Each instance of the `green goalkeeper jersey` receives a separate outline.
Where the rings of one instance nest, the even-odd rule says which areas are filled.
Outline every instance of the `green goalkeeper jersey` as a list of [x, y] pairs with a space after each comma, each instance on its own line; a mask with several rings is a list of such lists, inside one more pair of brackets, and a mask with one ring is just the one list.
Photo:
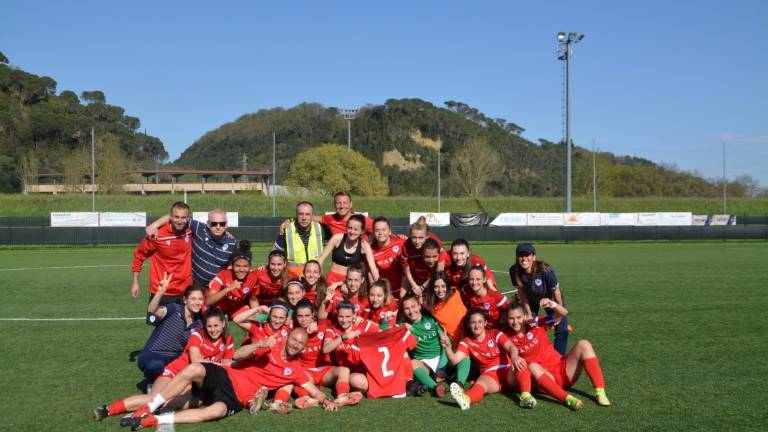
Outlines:
[[418, 342], [412, 353], [412, 358], [420, 360], [434, 358], [440, 356], [442, 352], [439, 333], [443, 331], [435, 319], [430, 316], [423, 315], [420, 321], [411, 324], [411, 332]]

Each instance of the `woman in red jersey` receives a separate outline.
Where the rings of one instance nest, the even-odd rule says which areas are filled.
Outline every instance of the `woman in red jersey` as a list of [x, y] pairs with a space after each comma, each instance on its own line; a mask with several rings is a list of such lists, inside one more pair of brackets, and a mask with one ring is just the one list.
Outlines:
[[222, 269], [209, 284], [206, 296], [206, 305], [219, 307], [231, 320], [236, 312], [249, 303], [249, 299], [256, 299], [257, 281], [256, 274], [251, 272], [251, 263], [252, 255], [250, 249], [251, 245], [248, 240], [241, 240], [238, 247], [233, 254], [231, 269]]
[[365, 217], [358, 214], [350, 217], [347, 223], [347, 230], [346, 234], [336, 234], [329, 240], [318, 259], [318, 262], [322, 265], [329, 256], [332, 262], [326, 278], [327, 282], [330, 284], [344, 280], [347, 268], [354, 265], [363, 267], [367, 266], [367, 270], [372, 280], [377, 280], [379, 275], [370, 246], [362, 237], [364, 233]]
[[462, 299], [467, 309], [480, 309], [485, 310], [488, 316], [487, 321], [489, 328], [498, 329], [502, 328], [501, 321], [501, 311], [509, 304], [509, 300], [502, 294], [495, 290], [490, 290], [487, 286], [487, 279], [485, 270], [479, 266], [473, 266], [468, 273], [467, 281], [461, 290]]
[[402, 256], [404, 248], [405, 237], [392, 234], [390, 222], [386, 217], [378, 217], [374, 219], [373, 228], [373, 240], [371, 244], [374, 260], [379, 271], [380, 278], [388, 280], [390, 285], [393, 297], [400, 298], [406, 293], [401, 290], [403, 275]]
[[305, 290], [305, 297], [317, 305], [324, 298], [326, 290], [326, 282], [322, 272], [322, 266], [315, 260], [309, 260], [304, 266], [302, 280]]
[[368, 304], [367, 291], [367, 283], [364, 276], [364, 272], [362, 268], [355, 266], [350, 266], [347, 270], [346, 278], [343, 283], [336, 283], [329, 286], [324, 302], [325, 316], [319, 314], [320, 318], [332, 317], [335, 315], [337, 306], [343, 301], [348, 301], [354, 305], [354, 311], [356, 315], [362, 315]]
[[399, 308], [398, 301], [393, 298], [390, 292], [389, 282], [385, 279], [381, 279], [372, 283], [368, 291], [368, 305], [364, 310], [363, 317], [372, 321], [379, 325], [382, 330], [394, 327], [396, 321]]
[[519, 406], [526, 408], [532, 408], [537, 402], [530, 393], [531, 385], [530, 372], [526, 367], [518, 370], [510, 365], [510, 359], [514, 362], [519, 360], [514, 344], [499, 330], [487, 328], [487, 315], [485, 311], [480, 309], [472, 309], [467, 315], [466, 335], [459, 344], [455, 352], [450, 339], [446, 334], [441, 334], [441, 343], [449, 360], [453, 365], [457, 365], [467, 357], [479, 368], [480, 375], [470, 389], [465, 393], [461, 385], [455, 382], [450, 385], [450, 393], [462, 410], [469, 409], [470, 405], [478, 403], [485, 395], [516, 388], [520, 391]]
[[379, 332], [378, 324], [366, 319], [357, 319], [355, 315], [355, 305], [348, 301], [342, 301], [336, 308], [336, 319], [332, 326], [327, 328], [324, 335], [323, 348], [323, 353], [328, 354], [333, 353], [338, 365], [347, 367], [351, 370], [350, 379], [350, 386], [365, 391], [368, 387], [360, 352], [356, 341], [361, 334]]
[[[296, 306], [296, 312], [295, 316], [297, 325], [307, 330], [309, 338], [307, 343], [299, 358], [307, 374], [315, 385], [325, 387], [334, 386], [337, 397], [336, 402], [339, 406], [356, 404], [362, 398], [362, 394], [358, 392], [350, 393], [349, 377], [350, 373], [349, 367], [333, 365], [328, 354], [322, 352], [325, 331], [333, 324], [328, 320], [317, 320], [315, 312], [315, 305], [307, 299], [302, 299]], [[300, 409], [319, 405], [318, 401], [311, 397], [302, 387], [293, 387], [297, 397], [294, 405]]]
[[[97, 407], [94, 411], [94, 417], [100, 421], [108, 416], [122, 414], [137, 409], [151, 401], [167, 384], [174, 376], [190, 363], [212, 363], [222, 365], [229, 365], [234, 354], [234, 346], [226, 328], [224, 313], [219, 308], [211, 308], [205, 313], [204, 324], [204, 330], [195, 330], [191, 335], [184, 351], [180, 356], [166, 366], [163, 374], [156, 379], [149, 394], [140, 394], [117, 400], [108, 405]], [[187, 390], [177, 401], [180, 407], [192, 398], [191, 392]]]
[[[285, 255], [282, 251], [274, 250], [268, 254], [268, 265], [260, 267], [252, 271], [255, 275], [257, 279], [257, 295], [258, 305], [270, 306], [279, 296], [282, 288], [289, 280]], [[257, 306], [252, 300], [251, 307]]]
[[248, 334], [241, 345], [246, 345], [252, 342], [257, 342], [267, 338], [273, 338], [276, 343], [283, 341], [291, 327], [286, 324], [290, 308], [285, 302], [276, 301], [270, 307], [266, 322], [255, 321], [250, 318], [260, 313], [259, 308], [251, 308], [240, 313], [233, 318], [233, 322], [247, 332]]
[[486, 285], [489, 289], [496, 290], [496, 281], [492, 272], [488, 269], [484, 260], [478, 256], [471, 253], [470, 247], [468, 241], [460, 238], [453, 241], [448, 252], [450, 258], [445, 266], [445, 272], [454, 287], [461, 287], [466, 281], [470, 269], [474, 266], [479, 265], [485, 270], [487, 279]]
[[[409, 228], [409, 238], [405, 242], [401, 261], [405, 277], [404, 284], [407, 283], [407, 287], [409, 291], [422, 289], [426, 280], [419, 280], [418, 269], [423, 269], [424, 245], [429, 244], [431, 248], [433, 244], [426, 241], [431, 239], [437, 246], [437, 260], [435, 268], [430, 270], [431, 275], [438, 271], [443, 271], [449, 258], [447, 254], [442, 247], [442, 241], [434, 234], [430, 232], [424, 216], [422, 216]], [[415, 270], [410, 267], [416, 266]], [[418, 291], [417, 296], [422, 294]]]
[[[539, 317], [539, 327], [527, 324], [525, 302], [515, 299], [506, 311], [507, 335], [516, 347], [522, 360], [521, 366], [526, 363], [538, 385], [538, 387], [567, 405], [571, 409], [577, 410], [583, 408], [583, 403], [568, 393], [564, 389], [571, 387], [578, 379], [583, 369], [587, 373], [595, 389], [595, 400], [599, 406], [611, 406], [605, 392], [605, 384], [599, 361], [589, 340], [579, 340], [563, 358], [549, 340], [544, 324], [545, 316]], [[540, 307], [545, 307], [553, 310], [556, 316], [566, 312], [563, 307], [550, 299], [541, 299]]]

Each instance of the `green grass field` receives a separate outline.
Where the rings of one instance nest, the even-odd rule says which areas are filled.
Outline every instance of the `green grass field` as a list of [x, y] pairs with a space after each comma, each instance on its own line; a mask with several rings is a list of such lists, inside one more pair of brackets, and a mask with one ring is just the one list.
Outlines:
[[[691, 211], [697, 214], [722, 214], [722, 199], [718, 197], [708, 198], [643, 197], [639, 198], [608, 198], [598, 197], [598, 212], [609, 212]], [[463, 198], [442, 198], [441, 210], [445, 212], [486, 212], [494, 216], [503, 212], [562, 212], [564, 207], [563, 198], [507, 197]], [[91, 198], [89, 194], [73, 193], [58, 195], [40, 195], [0, 194], [0, 216], [48, 216], [51, 211], [91, 211]], [[219, 207], [239, 212], [244, 216], [272, 216], [272, 198], [258, 193], [241, 193], [236, 195], [226, 194], [188, 194], [188, 202], [193, 210], [205, 210]], [[410, 211], [437, 211], [437, 201], [436, 197], [399, 196], [395, 197], [354, 197], [354, 203], [357, 210], [390, 217], [408, 217]], [[97, 195], [96, 200], [96, 211], [144, 211], [156, 216], [166, 213], [171, 203], [183, 199], [183, 194], [142, 195]], [[731, 214], [761, 216], [768, 215], [768, 198], [728, 198], [728, 210]], [[287, 196], [276, 198], [276, 213], [280, 216], [291, 216], [295, 214], [295, 205], [302, 198]], [[591, 197], [574, 197], [572, 209], [576, 212], [592, 212], [593, 205]], [[334, 211], [332, 197], [306, 197], [315, 204], [318, 212]]]
[[[768, 284], [768, 243], [703, 243], [538, 245], [539, 257], [551, 262], [558, 274], [575, 329], [569, 342], [589, 338], [599, 353], [613, 407], [600, 409], [591, 399], [591, 385], [584, 375], [573, 389], [587, 402], [584, 411], [575, 413], [542, 397], [535, 410], [522, 410], [507, 396], [495, 394], [463, 413], [448, 396], [440, 400], [431, 397], [369, 401], [333, 414], [314, 409], [282, 416], [265, 413], [253, 418], [244, 413], [212, 424], [176, 427], [183, 431], [288, 430], [460, 430], [466, 428], [504, 430], [764, 430], [767, 418], [763, 385], [768, 374], [768, 328], [765, 289]], [[120, 430], [117, 417], [98, 423], [89, 417], [93, 406], [133, 393], [141, 375], [128, 353], [141, 349], [150, 329], [141, 321], [11, 321], [7, 318], [143, 317], [146, 301], [129, 299], [131, 248], [63, 248], [53, 249], [0, 250], [1, 299], [0, 308], [2, 347], [0, 358], [0, 417], [4, 430]], [[512, 245], [485, 245], [474, 248], [493, 269], [503, 271], [512, 263]], [[511, 287], [505, 274], [497, 274], [502, 291]], [[259, 247], [254, 256], [263, 256], [266, 249]]]

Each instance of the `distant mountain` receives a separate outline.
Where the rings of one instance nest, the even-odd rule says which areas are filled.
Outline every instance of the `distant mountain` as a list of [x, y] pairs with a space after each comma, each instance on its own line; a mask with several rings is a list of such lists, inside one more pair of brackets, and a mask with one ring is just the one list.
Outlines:
[[[563, 196], [565, 149], [563, 145], [542, 139], [535, 143], [523, 138], [523, 127], [504, 119], [487, 117], [480, 111], [461, 102], [448, 101], [443, 108], [419, 99], [391, 99], [380, 105], [370, 105], [361, 109], [352, 123], [352, 148], [377, 163], [384, 175], [388, 177], [390, 194], [430, 195], [435, 193], [437, 180], [437, 148], [441, 149], [441, 172], [444, 195], [467, 195], [467, 177], [458, 165], [466, 159], [483, 158], [484, 152], [468, 153], [467, 143], [478, 136], [489, 145], [495, 168], [482, 192], [486, 195]], [[339, 117], [339, 109], [314, 103], [304, 103], [289, 109], [280, 108], [266, 109], [245, 115], [206, 134], [187, 149], [173, 165], [187, 167], [236, 169], [241, 167], [245, 153], [249, 169], [272, 168], [272, 132], [276, 133], [277, 182], [284, 180], [294, 156], [308, 147], [326, 143], [346, 144], [347, 140], [347, 121]], [[661, 166], [645, 159], [600, 152], [597, 156], [598, 190], [601, 196], [715, 196], [720, 193], [720, 186], [696, 175]], [[576, 145], [573, 154], [573, 194], [586, 195], [592, 192], [592, 152]]]
[[97, 139], [110, 135], [110, 142], [115, 142], [129, 166], [145, 165], [152, 166], [167, 159], [168, 155], [162, 143], [158, 138], [139, 132], [140, 119], [126, 114], [123, 108], [106, 103], [106, 98], [102, 91], [84, 91], [79, 97], [72, 91], [63, 91], [57, 95], [57, 82], [50, 77], [31, 74], [8, 64], [8, 59], [0, 52], [0, 192], [19, 192], [22, 160], [32, 160], [37, 172], [64, 172], [63, 162], [71, 152], [85, 148], [90, 149], [90, 131], [94, 126]]

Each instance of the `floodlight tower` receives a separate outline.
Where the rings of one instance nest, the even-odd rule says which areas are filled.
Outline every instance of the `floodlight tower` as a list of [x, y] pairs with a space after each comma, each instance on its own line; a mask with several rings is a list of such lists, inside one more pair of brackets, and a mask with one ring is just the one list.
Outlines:
[[351, 149], [351, 121], [355, 119], [357, 114], [359, 110], [357, 109], [339, 109], [339, 116], [346, 120], [348, 124], [348, 148]]
[[568, 33], [562, 32], [557, 33], [558, 47], [558, 59], [565, 62], [565, 106], [566, 128], [565, 126], [566, 164], [566, 185], [565, 196], [566, 212], [572, 212], [572, 141], [571, 132], [572, 112], [571, 90], [570, 77], [570, 62], [572, 54], [572, 45], [582, 40], [585, 36], [579, 33], [573, 32]]

